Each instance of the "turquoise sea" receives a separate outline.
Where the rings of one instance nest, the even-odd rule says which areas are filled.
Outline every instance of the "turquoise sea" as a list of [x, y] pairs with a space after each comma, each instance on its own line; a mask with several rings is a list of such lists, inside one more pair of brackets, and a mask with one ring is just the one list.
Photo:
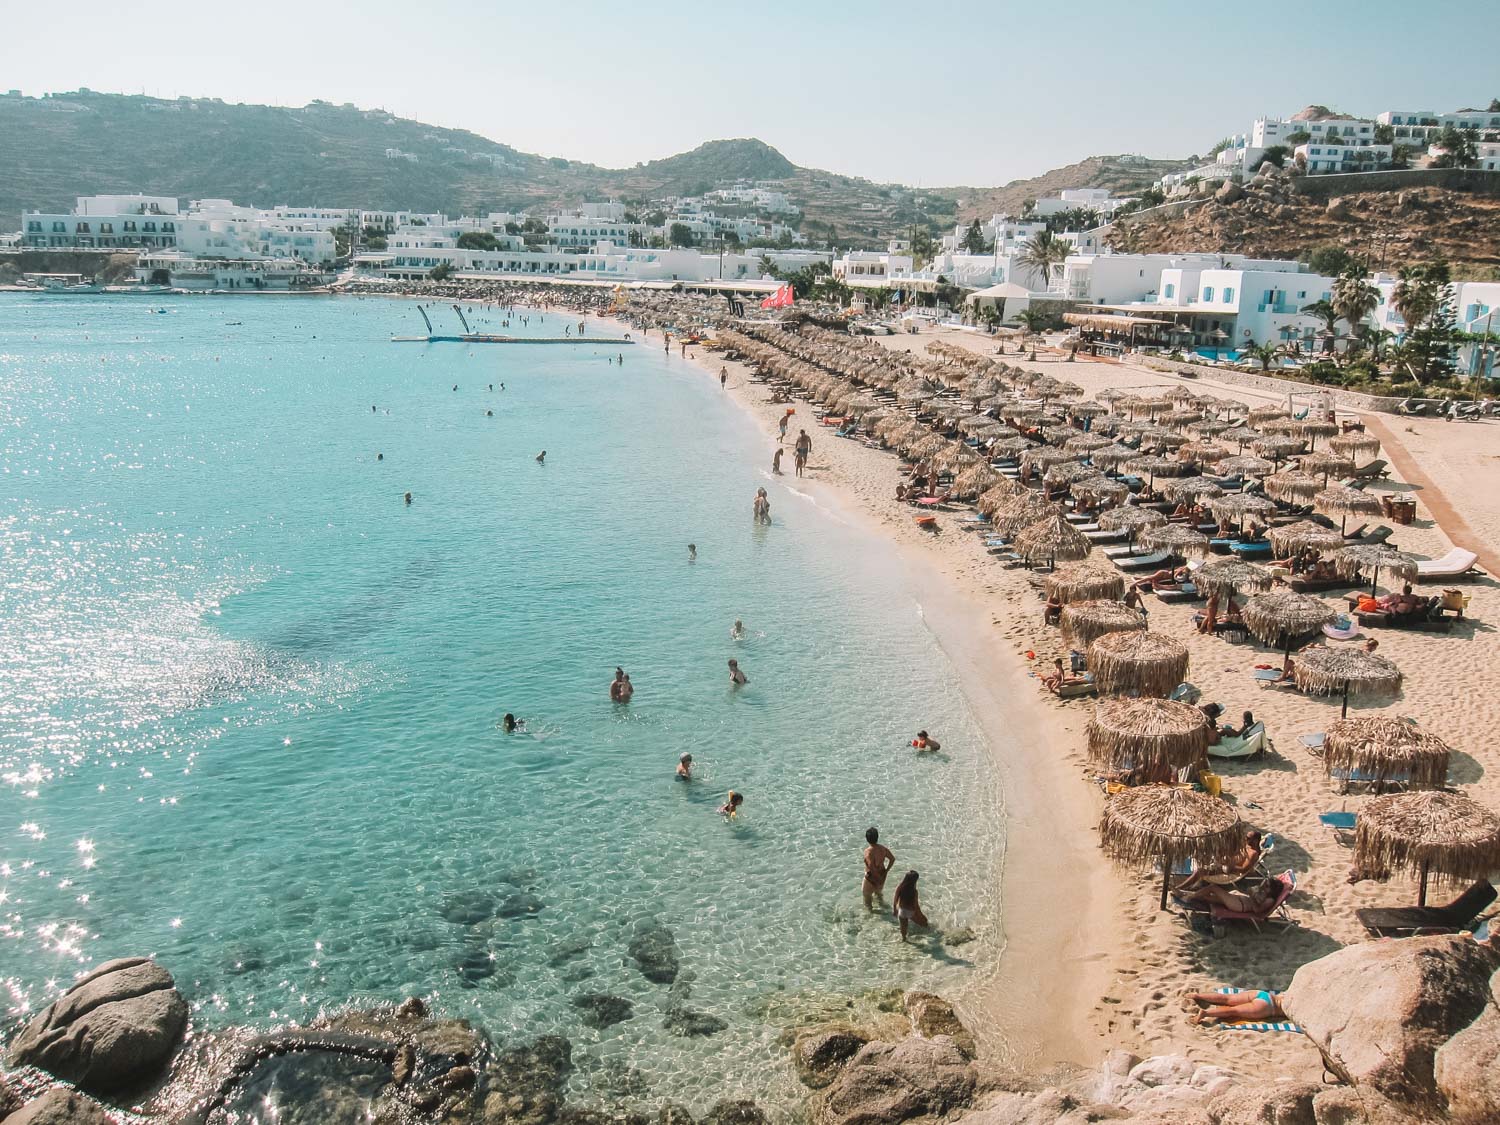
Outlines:
[[[957, 994], [997, 960], [1002, 800], [982, 737], [904, 572], [880, 542], [768, 473], [770, 444], [704, 371], [651, 345], [479, 346], [388, 342], [421, 327], [410, 301], [309, 297], [0, 297], [0, 1013], [8, 1032], [88, 966], [113, 956], [153, 954], [176, 975], [202, 1026], [303, 1020], [330, 1006], [424, 994], [444, 1013], [474, 1018], [501, 1044], [557, 1032], [573, 1041], [578, 1104], [684, 1102], [698, 1110], [725, 1096], [752, 1096], [785, 1113], [798, 1098], [777, 1023], [806, 997], [915, 984]], [[904, 869], [920, 869], [924, 906], [940, 929], [976, 940], [900, 945], [887, 915], [867, 916], [858, 897], [864, 831], [876, 823]], [[633, 940], [670, 933], [680, 969], [673, 985], [646, 980], [629, 952]], [[574, 1000], [586, 992], [629, 999], [632, 1018], [597, 1030]], [[675, 1035], [666, 1014], [686, 1009], [727, 1025], [709, 1037]], [[630, 671], [637, 692], [625, 708], [607, 699], [615, 665]], [[943, 753], [919, 758], [906, 743], [919, 726], [942, 739]], [[730, 787], [747, 795], [737, 823], [714, 813]], [[774, 525], [752, 526], [751, 498], [765, 485]], [[560, 333], [562, 314], [532, 315], [527, 334]], [[730, 691], [727, 658], [738, 657], [751, 683]], [[692, 784], [672, 776], [683, 751], [698, 762]], [[499, 729], [507, 710], [527, 721], [522, 734]]]

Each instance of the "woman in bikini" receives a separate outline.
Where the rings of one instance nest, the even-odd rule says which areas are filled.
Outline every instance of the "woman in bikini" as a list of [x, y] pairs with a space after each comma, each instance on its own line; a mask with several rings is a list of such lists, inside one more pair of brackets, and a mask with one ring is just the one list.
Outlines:
[[892, 904], [893, 912], [899, 922], [901, 941], [907, 941], [909, 923], [914, 922], [926, 929], [930, 925], [921, 908], [916, 885], [919, 877], [918, 871], [912, 870], [905, 874], [893, 895]]
[[1257, 1022], [1286, 1020], [1286, 1015], [1281, 1006], [1282, 993], [1262, 990], [1231, 993], [1192, 993], [1186, 997], [1198, 1007], [1189, 1017], [1194, 1024], [1217, 1022]]

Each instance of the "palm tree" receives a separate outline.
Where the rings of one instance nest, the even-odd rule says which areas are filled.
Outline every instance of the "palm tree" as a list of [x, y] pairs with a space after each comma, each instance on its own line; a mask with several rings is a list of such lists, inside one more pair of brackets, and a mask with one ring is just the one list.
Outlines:
[[1362, 267], [1353, 265], [1334, 281], [1331, 306], [1337, 315], [1349, 324], [1352, 337], [1358, 339], [1364, 335], [1364, 321], [1379, 305], [1379, 291], [1365, 279]]
[[1049, 231], [1044, 230], [1031, 238], [1021, 248], [1018, 263], [1040, 274], [1045, 285], [1050, 286], [1053, 267], [1062, 265], [1073, 251], [1072, 244]]
[[1337, 336], [1336, 325], [1341, 316], [1330, 302], [1321, 299], [1301, 307], [1301, 313], [1313, 316], [1324, 322], [1324, 345], [1322, 350], [1326, 353], [1332, 353], [1334, 342]]
[[1393, 291], [1391, 299], [1393, 307], [1404, 323], [1403, 335], [1408, 336], [1425, 322], [1436, 309], [1438, 302], [1438, 287], [1432, 283], [1428, 268], [1424, 266], [1407, 266], [1400, 269], [1398, 282]]
[[1256, 359], [1260, 361], [1264, 370], [1270, 370], [1273, 364], [1283, 353], [1283, 347], [1268, 340], [1262, 344], [1251, 344], [1245, 347], [1242, 361], [1248, 359]]
[[1039, 309], [1029, 307], [1016, 314], [1015, 319], [1022, 324], [1027, 333], [1033, 335], [1039, 335], [1049, 327], [1052, 321], [1051, 315]]

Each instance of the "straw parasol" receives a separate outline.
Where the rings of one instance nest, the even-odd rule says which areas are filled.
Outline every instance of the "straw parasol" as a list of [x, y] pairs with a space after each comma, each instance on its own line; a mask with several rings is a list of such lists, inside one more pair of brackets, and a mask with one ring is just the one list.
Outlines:
[[1087, 556], [1091, 548], [1089, 540], [1070, 523], [1061, 511], [1055, 510], [1036, 522], [1027, 526], [1015, 536], [1015, 550], [1028, 564], [1046, 558], [1050, 567], [1058, 560], [1069, 561], [1081, 560]]
[[1341, 577], [1349, 578], [1362, 571], [1369, 571], [1371, 575], [1371, 595], [1375, 593], [1379, 572], [1384, 569], [1399, 579], [1410, 580], [1416, 577], [1418, 570], [1416, 557], [1383, 544], [1358, 544], [1342, 547], [1330, 553], [1329, 557]]
[[1242, 612], [1245, 623], [1250, 632], [1268, 646], [1282, 648], [1287, 654], [1298, 639], [1312, 633], [1334, 619], [1335, 613], [1322, 601], [1314, 597], [1292, 591], [1280, 590], [1257, 595], [1246, 602]]
[[1204, 761], [1211, 732], [1204, 713], [1192, 705], [1171, 700], [1152, 698], [1117, 698], [1099, 702], [1086, 727], [1089, 758], [1115, 769], [1162, 768], [1177, 770]]
[[1290, 418], [1284, 409], [1276, 407], [1262, 407], [1250, 411], [1246, 419], [1248, 426], [1259, 427], [1267, 423]]
[[1141, 538], [1142, 545], [1150, 551], [1166, 550], [1186, 558], [1191, 557], [1204, 558], [1211, 552], [1209, 537], [1194, 529], [1180, 524], [1167, 524], [1146, 529]]
[[1021, 464], [1034, 470], [1044, 470], [1054, 465], [1073, 461], [1073, 456], [1058, 449], [1041, 446], [1034, 446], [1022, 452], [1020, 459]]
[[1337, 484], [1318, 493], [1312, 499], [1314, 510], [1322, 514], [1340, 516], [1340, 534], [1344, 531], [1348, 515], [1379, 515], [1383, 511], [1378, 499], [1360, 490]]
[[1307, 504], [1322, 487], [1322, 481], [1311, 475], [1294, 470], [1265, 476], [1262, 483], [1265, 494], [1274, 500], [1290, 504]]
[[1108, 467], [1114, 467], [1140, 456], [1139, 451], [1120, 443], [1113, 443], [1107, 446], [1091, 451], [1089, 457], [1092, 463]]
[[1061, 567], [1049, 574], [1045, 580], [1045, 591], [1049, 600], [1055, 600], [1067, 605], [1075, 602], [1105, 599], [1118, 599], [1123, 595], [1125, 588], [1125, 578], [1118, 571], [1092, 562], [1082, 562]]
[[1163, 483], [1161, 491], [1167, 500], [1180, 503], [1185, 500], [1193, 501], [1214, 500], [1224, 495], [1223, 489], [1212, 481], [1204, 477], [1189, 477]]
[[1128, 487], [1122, 482], [1101, 476], [1077, 481], [1071, 486], [1071, 494], [1082, 502], [1100, 505], [1121, 503], [1129, 493]]
[[1266, 497], [1237, 493], [1208, 501], [1208, 506], [1216, 518], [1221, 520], [1232, 519], [1238, 520], [1242, 527], [1246, 516], [1257, 516], [1268, 517], [1277, 510], [1275, 503]]
[[1462, 881], [1489, 877], [1500, 865], [1500, 817], [1462, 794], [1439, 791], [1424, 791], [1375, 797], [1360, 812], [1354, 843], [1356, 867], [1367, 870], [1417, 870], [1420, 874], [1419, 906], [1425, 906], [1429, 876], [1435, 874], [1441, 879]]
[[1165, 696], [1183, 682], [1189, 659], [1187, 645], [1164, 634], [1147, 631], [1132, 631], [1107, 634], [1087, 646], [1088, 666], [1098, 690], [1104, 693], [1136, 692], [1147, 696]]
[[1393, 780], [1418, 788], [1443, 788], [1446, 782], [1451, 750], [1445, 742], [1404, 719], [1383, 715], [1373, 715], [1341, 719], [1327, 725], [1324, 742], [1324, 770], [1330, 778], [1337, 774], [1347, 777], [1354, 771], [1378, 785]]
[[1402, 673], [1396, 665], [1386, 658], [1359, 648], [1318, 646], [1304, 650], [1295, 661], [1294, 674], [1297, 687], [1302, 691], [1317, 694], [1342, 693], [1341, 717], [1347, 717], [1349, 695], [1370, 692], [1395, 693], [1402, 683]]
[[1242, 450], [1244, 445], [1262, 438], [1262, 433], [1258, 429], [1245, 425], [1231, 427], [1221, 432], [1217, 437], [1222, 441], [1234, 441]]
[[1309, 420], [1298, 422], [1295, 432], [1310, 439], [1311, 444], [1315, 446], [1318, 437], [1331, 437], [1339, 433], [1340, 427], [1332, 421], [1320, 420]]
[[1201, 792], [1164, 785], [1143, 785], [1126, 790], [1108, 801], [1099, 825], [1101, 847], [1119, 863], [1140, 866], [1159, 861], [1162, 871], [1160, 909], [1165, 910], [1173, 867], [1187, 859], [1203, 864], [1227, 863], [1243, 845], [1243, 829], [1234, 808], [1221, 799]]
[[1097, 468], [1077, 462], [1061, 462], [1047, 467], [1043, 475], [1043, 482], [1050, 485], [1066, 484], [1071, 485], [1082, 480], [1103, 477], [1102, 471]]
[[1064, 640], [1074, 648], [1086, 649], [1089, 643], [1101, 636], [1110, 633], [1145, 629], [1145, 619], [1140, 612], [1114, 600], [1094, 599], [1069, 602], [1063, 607], [1060, 617], [1061, 634]]
[[1235, 558], [1227, 558], [1206, 564], [1193, 573], [1193, 581], [1198, 587], [1222, 592], [1227, 590], [1242, 593], [1265, 591], [1273, 585], [1273, 575], [1263, 567]]
[[1372, 435], [1364, 433], [1355, 432], [1334, 437], [1328, 442], [1329, 448], [1335, 453], [1353, 459], [1362, 454], [1374, 455], [1378, 453], [1381, 447], [1380, 440]]
[[1291, 524], [1270, 527], [1267, 532], [1267, 536], [1278, 556], [1283, 557], [1310, 548], [1320, 552], [1345, 546], [1346, 541], [1336, 530], [1310, 520], [1302, 520]]
[[1167, 522], [1166, 515], [1154, 509], [1127, 505], [1101, 512], [1097, 521], [1101, 529], [1111, 531], [1128, 530], [1132, 542], [1137, 533], [1144, 528], [1162, 525]]
[[1135, 474], [1144, 473], [1148, 474], [1148, 489], [1154, 486], [1154, 480], [1157, 475], [1173, 477], [1183, 475], [1188, 471], [1189, 464], [1174, 458], [1152, 455], [1138, 456], [1125, 463], [1125, 468]]
[[1021, 491], [1021, 486], [1006, 478], [1002, 478], [982, 493], [975, 502], [978, 509], [987, 516], [991, 516], [999, 509], [1015, 500]]
[[1047, 502], [1034, 492], [1023, 492], [992, 513], [992, 522], [1003, 537], [1012, 538], [1023, 529], [1038, 522], [1050, 513], [1058, 511], [1057, 506]]
[[1333, 473], [1346, 474], [1353, 471], [1354, 466], [1352, 461], [1331, 453], [1321, 452], [1312, 452], [1298, 458], [1298, 467], [1300, 471], [1315, 475], [1320, 475], [1326, 480]]
[[1246, 455], [1226, 457], [1217, 463], [1216, 470], [1228, 476], [1261, 477], [1270, 473], [1274, 467], [1272, 462], [1263, 458]]
[[1255, 441], [1251, 446], [1259, 455], [1267, 457], [1278, 463], [1301, 452], [1304, 444], [1300, 438], [1281, 436], [1268, 436]]
[[1063, 445], [1064, 452], [1077, 455], [1086, 455], [1094, 450], [1106, 447], [1113, 443], [1107, 438], [1090, 435], [1081, 435], [1067, 439]]
[[955, 479], [950, 490], [952, 494], [964, 497], [976, 497], [1005, 478], [981, 462], [976, 462], [962, 471]]
[[1213, 464], [1233, 454], [1227, 447], [1214, 442], [1193, 441], [1184, 444], [1177, 449], [1178, 456], [1201, 464]]

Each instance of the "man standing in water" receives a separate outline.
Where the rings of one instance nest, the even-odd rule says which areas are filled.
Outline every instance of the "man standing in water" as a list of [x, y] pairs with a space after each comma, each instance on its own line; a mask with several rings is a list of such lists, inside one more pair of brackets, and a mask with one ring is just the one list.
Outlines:
[[770, 524], [770, 507], [768, 497], [764, 488], [758, 488], [753, 506], [753, 515], [756, 522], [764, 524]]
[[727, 382], [727, 367], [721, 365], [720, 377], [721, 389], [725, 389]]
[[796, 475], [801, 478], [813, 445], [810, 436], [806, 433], [805, 429], [801, 429], [794, 448]]
[[736, 659], [732, 658], [728, 659], [729, 676], [732, 688], [737, 688], [748, 684], [748, 678], [740, 668]]
[[890, 869], [894, 866], [896, 856], [887, 848], [878, 842], [879, 836], [877, 828], [872, 827], [867, 830], [865, 837], [868, 845], [863, 854], [864, 874], [862, 885], [862, 896], [866, 909], [873, 912], [875, 899], [881, 895]]
[[778, 446], [773, 455], [772, 468], [774, 475], [783, 475], [780, 466], [784, 450]]
[[624, 702], [624, 694], [625, 673], [621, 667], [616, 667], [614, 678], [610, 686], [609, 693], [612, 702]]

